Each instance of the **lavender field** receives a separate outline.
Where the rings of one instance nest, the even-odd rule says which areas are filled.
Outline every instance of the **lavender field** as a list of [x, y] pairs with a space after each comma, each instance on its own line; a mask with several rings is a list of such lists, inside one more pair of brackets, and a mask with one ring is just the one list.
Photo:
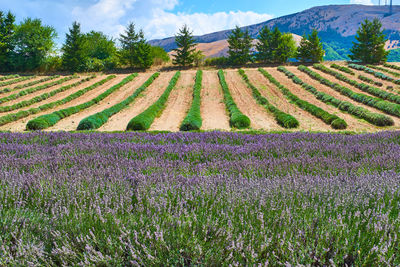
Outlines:
[[112, 134], [56, 133], [0, 134], [0, 266], [89, 266], [252, 266], [257, 265], [284, 266], [296, 265], [329, 266], [400, 266], [400, 219], [400, 133], [391, 132], [363, 135], [318, 134], [304, 133], [257, 135], [215, 132], [211, 133], [190, 133], [158, 134], [142, 133]]

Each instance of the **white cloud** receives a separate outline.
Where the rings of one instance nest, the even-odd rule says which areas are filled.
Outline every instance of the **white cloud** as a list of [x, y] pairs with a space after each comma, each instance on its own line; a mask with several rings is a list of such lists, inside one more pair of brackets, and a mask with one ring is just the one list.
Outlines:
[[356, 4], [369, 5], [373, 5], [372, 0], [350, 0], [351, 5], [352, 4]]

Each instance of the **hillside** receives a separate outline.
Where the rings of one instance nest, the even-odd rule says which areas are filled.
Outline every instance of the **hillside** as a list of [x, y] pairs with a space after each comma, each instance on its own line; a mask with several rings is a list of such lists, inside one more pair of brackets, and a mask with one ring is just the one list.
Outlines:
[[[302, 35], [309, 32], [314, 28], [318, 30], [323, 41], [327, 51], [326, 60], [345, 60], [357, 30], [363, 20], [377, 18], [381, 20], [389, 41], [387, 44], [387, 49], [393, 49], [400, 48], [400, 6], [394, 6], [392, 15], [388, 15], [388, 7], [384, 6], [344, 5], [330, 5], [326, 6], [315, 7], [298, 13], [273, 19], [259, 24], [243, 27], [243, 29], [248, 29], [253, 37], [256, 37], [260, 29], [265, 26], [274, 27], [279, 27], [281, 31], [290, 32], [298, 35]], [[203, 43], [209, 44], [227, 39], [231, 31], [230, 29], [201, 36], [196, 36], [196, 41], [200, 43], [200, 46], [206, 47], [210, 50], [213, 50], [212, 45], [204, 45]], [[164, 39], [150, 41], [151, 44], [160, 46], [169, 51], [176, 47], [173, 37]], [[214, 43], [220, 46], [221, 43]]]

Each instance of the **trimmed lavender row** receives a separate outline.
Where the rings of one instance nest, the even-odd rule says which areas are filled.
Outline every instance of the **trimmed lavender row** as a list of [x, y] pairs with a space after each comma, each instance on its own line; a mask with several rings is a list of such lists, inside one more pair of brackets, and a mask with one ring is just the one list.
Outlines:
[[149, 134], [145, 133], [111, 134], [56, 133], [0, 134], [0, 265], [101, 265], [105, 266], [210, 265], [234, 265], [243, 266], [268, 264], [272, 266], [290, 265], [355, 265], [396, 266], [400, 264], [399, 243], [400, 165], [400, 133], [391, 132], [353, 136], [304, 133], [255, 135], [216, 133]]

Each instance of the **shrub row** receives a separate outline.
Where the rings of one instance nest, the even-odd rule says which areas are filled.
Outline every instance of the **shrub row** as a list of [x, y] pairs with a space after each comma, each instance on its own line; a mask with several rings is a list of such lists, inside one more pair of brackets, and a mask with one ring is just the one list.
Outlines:
[[224, 97], [224, 102], [230, 116], [230, 126], [238, 129], [242, 129], [249, 128], [251, 123], [250, 119], [240, 111], [232, 97], [224, 75], [224, 71], [219, 69], [218, 73], [219, 79], [222, 89]]
[[[342, 119], [337, 116], [326, 111], [306, 101], [301, 99], [294, 94], [290, 92], [290, 90], [285, 87], [281, 84], [270, 74], [265, 70], [259, 67], [259, 71], [272, 83], [277, 86], [280, 91], [293, 103], [297, 105], [300, 108], [308, 112], [314, 116], [320, 119], [324, 122], [329, 125], [334, 129], [347, 129], [347, 123]], [[284, 67], [278, 67], [278, 70], [280, 70]]]
[[[69, 76], [59, 80], [48, 83], [21, 91], [15, 94], [10, 95], [2, 98], [0, 98], [0, 104], [2, 104], [19, 98], [26, 95], [39, 91], [49, 88], [56, 85], [60, 85], [68, 81], [79, 77], [75, 75], [73, 76]], [[6, 107], [2, 107], [1, 109], [0, 107], [0, 112], [4, 112], [9, 111]]]
[[19, 75], [17, 79], [1, 82], [0, 83], [0, 87], [7, 86], [17, 83], [28, 80], [35, 78], [37, 76], [29, 76], [19, 77]]
[[[36, 114], [66, 103], [76, 98], [71, 98], [71, 96], [66, 97], [66, 98], [45, 104], [42, 105], [36, 108], [32, 108], [28, 110], [25, 110], [10, 114], [0, 117], [0, 126], [7, 124], [11, 122], [19, 120], [19, 119], [27, 117], [31, 115]], [[64, 91], [68, 89], [79, 85], [96, 77], [94, 74], [93, 76], [85, 78], [78, 82], [64, 87]]]
[[354, 71], [351, 70], [351, 69], [344, 66], [341, 66], [336, 64], [332, 64], [331, 67], [332, 68], [334, 68], [346, 73], [353, 75], [355, 75]]
[[203, 73], [201, 70], [198, 70], [196, 74], [196, 79], [193, 91], [193, 101], [189, 110], [188, 113], [183, 121], [180, 126], [180, 131], [185, 131], [200, 130], [202, 124], [201, 111], [200, 112], [201, 101], [202, 78]]
[[377, 86], [380, 87], [384, 86], [383, 85], [382, 83], [374, 80], [368, 77], [361, 75], [359, 75], [358, 78], [359, 79], [361, 80]]
[[367, 65], [367, 67], [378, 70], [388, 73], [396, 77], [400, 77], [400, 73], [392, 71], [392, 70], [384, 68], [379, 66], [373, 65]]
[[300, 125], [297, 119], [291, 115], [284, 112], [280, 110], [269, 102], [265, 97], [261, 95], [260, 91], [251, 83], [248, 77], [243, 69], [239, 69], [239, 74], [240, 74], [247, 85], [252, 91], [253, 96], [257, 101], [260, 105], [264, 106], [267, 110], [273, 114], [278, 124], [285, 128], [296, 128]]
[[[40, 130], [48, 128], [54, 125], [61, 120], [91, 106], [96, 104], [120, 87], [114, 86], [105, 92], [91, 100], [85, 103], [75, 106], [64, 109], [48, 114], [40, 116], [31, 120], [27, 123], [26, 130]], [[78, 98], [88, 92], [93, 90], [98, 87], [115, 78], [115, 75], [110, 75], [104, 79], [90, 86], [76, 92], [61, 100], [57, 102], [56, 106], [66, 103]]]
[[360, 89], [360, 90], [375, 96], [395, 103], [400, 104], [400, 96], [380, 89], [363, 83], [358, 83], [357, 81], [349, 79], [349, 78], [333, 70], [328, 68], [321, 64], [315, 64], [314, 67], [319, 70], [335, 77], [340, 80], [345, 82], [355, 87]]
[[386, 115], [372, 112], [360, 106], [356, 106], [349, 102], [340, 100], [328, 94], [319, 91], [314, 87], [304, 82], [299, 78], [285, 68], [280, 66], [279, 70], [285, 74], [288, 77], [293, 80], [293, 82], [300, 85], [307, 91], [311, 93], [319, 100], [325, 103], [333, 105], [339, 109], [357, 117], [363, 119], [372, 124], [379, 126], [391, 126], [395, 124], [392, 118]]
[[400, 70], [400, 66], [392, 64], [386, 63], [385, 62], [384, 66], [392, 69], [399, 70]]
[[363, 71], [367, 73], [371, 74], [380, 79], [385, 80], [398, 84], [400, 84], [400, 80], [397, 80], [384, 74], [380, 72], [378, 72], [368, 67], [361, 65], [353, 64], [349, 64], [349, 67], [354, 69]]
[[12, 79], [18, 78], [21, 77], [17, 74], [15, 75], [9, 75], [1, 77], [0, 76], [0, 81], [2, 81]]
[[6, 88], [1, 90], [0, 93], [1, 94], [9, 92], [18, 90], [24, 88], [28, 87], [41, 83], [46, 82], [50, 80], [53, 80], [60, 77], [60, 75], [55, 75], [53, 76], [49, 76], [36, 81], [29, 82], [25, 84], [19, 85], [13, 88]]
[[400, 118], [400, 105], [383, 100], [379, 98], [372, 97], [364, 94], [354, 92], [348, 88], [340, 85], [322, 77], [322, 76], [308, 68], [304, 66], [299, 66], [298, 69], [306, 73], [311, 77], [321, 83], [330, 87], [341, 94], [350, 98], [356, 101], [375, 108], [384, 112], [388, 114], [394, 115]]
[[[97, 129], [107, 122], [110, 117], [119, 112], [130, 105], [146, 88], [152, 84], [155, 79], [159, 76], [159, 73], [157, 72], [150, 77], [143, 85], [136, 89], [134, 93], [127, 98], [121, 102], [109, 108], [97, 113], [85, 118], [81, 120], [78, 126], [77, 130], [92, 130]], [[120, 84], [116, 85], [119, 88], [132, 81], [138, 74], [133, 74], [124, 79]]]

